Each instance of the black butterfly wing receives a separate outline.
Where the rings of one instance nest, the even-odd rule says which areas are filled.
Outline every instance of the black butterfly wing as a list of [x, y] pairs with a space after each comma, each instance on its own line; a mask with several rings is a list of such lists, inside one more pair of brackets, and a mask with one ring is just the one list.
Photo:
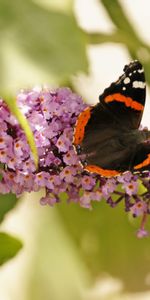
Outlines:
[[145, 76], [143, 68], [140, 62], [134, 61], [128, 65], [124, 67], [124, 72], [122, 76], [120, 76], [118, 80], [110, 85], [107, 89], [105, 89], [103, 93], [99, 98], [101, 103], [105, 109], [109, 110], [120, 124], [120, 126], [126, 127], [128, 129], [137, 129], [140, 124], [143, 112], [145, 103], [146, 91]]
[[133, 158], [131, 169], [133, 172], [140, 171], [140, 172], [146, 170], [150, 170], [150, 144], [148, 143], [141, 143], [137, 145], [135, 154]]
[[85, 137], [82, 142], [81, 146], [82, 154], [84, 153], [86, 162], [85, 167], [87, 171], [100, 174], [100, 175], [108, 177], [117, 175], [127, 170], [133, 172], [148, 170], [150, 170], [150, 144], [143, 141], [150, 138], [150, 132], [146, 131], [145, 133], [137, 130], [134, 130], [130, 132], [124, 131], [120, 128], [119, 130], [116, 126], [109, 127], [102, 125], [101, 131], [94, 129], [94, 123], [93, 125], [93, 129], [91, 132], [92, 124], [92, 117], [90, 121], [87, 125], [85, 132]]
[[[136, 149], [136, 144], [131, 142], [128, 138], [128, 134], [123, 132], [121, 128], [116, 121], [112, 114], [107, 110], [103, 108], [101, 104], [99, 104], [93, 108], [91, 112], [91, 116], [85, 128], [84, 137], [80, 145], [81, 146], [80, 151], [81, 156], [85, 159], [82, 162], [85, 167], [85, 170], [105, 176], [113, 176], [125, 171], [129, 169], [132, 164], [133, 157]], [[134, 136], [130, 138], [134, 141]]]
[[130, 134], [130, 131], [136, 130], [139, 127], [144, 107], [146, 90], [145, 89], [145, 78], [142, 66], [137, 60], [124, 67], [124, 74], [114, 83], [108, 88], [104, 92], [100, 97], [100, 103], [91, 108], [89, 108], [80, 114], [75, 128], [74, 139], [74, 143], [78, 152], [84, 160], [83, 164], [86, 170], [92, 172], [105, 176], [113, 176], [125, 171], [133, 168], [134, 164], [133, 162], [137, 148], [137, 143], [139, 143], [137, 134]]

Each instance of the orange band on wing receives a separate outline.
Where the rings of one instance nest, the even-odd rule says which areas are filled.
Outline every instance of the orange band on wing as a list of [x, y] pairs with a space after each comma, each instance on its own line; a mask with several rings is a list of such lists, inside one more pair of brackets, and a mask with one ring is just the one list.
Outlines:
[[141, 163], [135, 166], [134, 169], [140, 169], [146, 166], [150, 165], [150, 154], [148, 154], [148, 157]]
[[74, 145], [77, 145], [81, 143], [84, 137], [85, 127], [87, 125], [89, 118], [90, 120], [91, 114], [91, 109], [93, 108], [89, 107], [87, 108], [82, 112], [80, 114], [78, 118], [75, 126], [74, 135], [74, 139], [73, 141]]
[[94, 165], [87, 165], [84, 169], [89, 172], [94, 173], [96, 173], [102, 176], [108, 177], [112, 177], [120, 174], [119, 172], [114, 170], [110, 170], [104, 169]]
[[106, 96], [104, 100], [107, 103], [115, 101], [121, 102], [125, 104], [126, 106], [139, 111], [143, 111], [144, 107], [141, 103], [138, 102], [133, 100], [132, 98], [128, 97], [125, 96], [119, 93], [114, 93], [114, 94]]

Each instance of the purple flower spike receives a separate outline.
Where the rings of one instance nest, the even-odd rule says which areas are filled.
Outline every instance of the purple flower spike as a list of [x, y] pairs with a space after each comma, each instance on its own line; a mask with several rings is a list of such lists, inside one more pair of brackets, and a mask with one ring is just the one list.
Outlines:
[[[41, 187], [45, 189], [45, 195], [40, 201], [42, 205], [48, 205], [52, 206], [60, 201], [60, 194], [65, 192], [67, 196], [67, 202], [77, 202], [83, 207], [91, 209], [92, 205], [92, 201], [100, 201], [103, 199], [112, 207], [116, 207], [120, 201], [124, 201], [125, 211], [130, 212], [136, 217], [144, 216], [142, 219], [142, 224], [137, 234], [138, 237], [148, 236], [147, 232], [144, 228], [146, 217], [150, 212], [150, 182], [149, 180], [150, 172], [146, 172], [138, 175], [133, 175], [130, 171], [113, 178], [105, 178], [95, 174], [86, 173], [80, 163], [81, 158], [76, 153], [73, 146], [73, 136], [75, 124], [79, 115], [87, 106], [83, 101], [81, 97], [74, 93], [69, 88], [61, 88], [53, 90], [43, 89], [20, 92], [17, 97], [18, 106], [27, 118], [34, 135], [39, 157], [39, 164], [36, 171], [31, 152], [24, 133], [14, 116], [12, 115], [7, 106], [1, 98], [0, 103], [0, 125], [1, 129], [0, 136], [0, 193], [5, 194], [11, 192], [19, 196], [24, 192], [38, 191]], [[140, 180], [145, 188], [143, 193], [139, 195], [137, 194]]]

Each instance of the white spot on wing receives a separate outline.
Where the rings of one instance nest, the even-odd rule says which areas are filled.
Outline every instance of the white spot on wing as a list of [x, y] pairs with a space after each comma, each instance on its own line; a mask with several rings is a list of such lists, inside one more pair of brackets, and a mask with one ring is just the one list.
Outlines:
[[121, 89], [126, 90], [126, 87], [122, 86], [124, 87]]
[[130, 83], [130, 78], [128, 77], [127, 76], [124, 80], [124, 84], [126, 84]]
[[134, 81], [133, 84], [134, 89], [135, 88], [139, 88], [144, 89], [146, 85], [145, 82], [141, 81]]
[[142, 69], [140, 69], [139, 68], [138, 73], [143, 73], [144, 71], [143, 67]]

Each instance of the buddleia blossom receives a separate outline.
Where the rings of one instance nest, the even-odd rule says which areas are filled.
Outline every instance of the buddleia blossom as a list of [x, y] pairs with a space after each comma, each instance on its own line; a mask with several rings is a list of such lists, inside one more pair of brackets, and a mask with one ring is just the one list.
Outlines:
[[[33, 133], [37, 148], [39, 157], [39, 164], [36, 170], [32, 155], [24, 133], [14, 116], [12, 115], [7, 106], [1, 98], [0, 103], [0, 160], [1, 166], [0, 171], [1, 175], [0, 188], [0, 193], [4, 194], [12, 192], [19, 197], [23, 192], [39, 191], [41, 188], [45, 188], [45, 195], [40, 199], [41, 205], [48, 205], [52, 206], [60, 201], [60, 195], [64, 192], [67, 196], [67, 202], [77, 202], [80, 206], [91, 209], [93, 201], [101, 201], [103, 198], [113, 209], [119, 202], [124, 201], [125, 212], [130, 212], [133, 216], [142, 218], [141, 227], [137, 233], [138, 237], [148, 236], [148, 232], [144, 228], [147, 216], [149, 214], [150, 188], [149, 172], [139, 175], [134, 175], [129, 172], [114, 178], [105, 178], [98, 175], [85, 172], [80, 163], [79, 158], [73, 146], [73, 137], [74, 127], [78, 116], [87, 106], [80, 97], [67, 88], [59, 88], [61, 89], [51, 90], [46, 89], [26, 91], [20, 92], [17, 97], [18, 106], [27, 118]], [[141, 181], [145, 187], [144, 193], [140, 195], [138, 193], [139, 185]]]

